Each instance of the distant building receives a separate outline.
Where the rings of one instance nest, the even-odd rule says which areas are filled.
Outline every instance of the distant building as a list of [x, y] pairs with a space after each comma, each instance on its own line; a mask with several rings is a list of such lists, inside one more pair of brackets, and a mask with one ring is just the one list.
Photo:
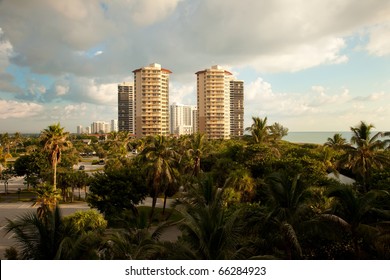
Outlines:
[[230, 81], [232, 77], [232, 73], [223, 69], [223, 68], [217, 65], [207, 69], [196, 72], [197, 78], [197, 107], [198, 111], [197, 113], [198, 131], [205, 134], [210, 139], [230, 139]]
[[118, 120], [111, 120], [110, 125], [111, 123], [110, 131], [115, 132], [119, 131], [118, 130]]
[[94, 134], [100, 134], [109, 133], [110, 131], [110, 124], [106, 122], [102, 121], [96, 121], [91, 124], [91, 133]]
[[127, 131], [131, 133], [131, 134], [135, 134], [135, 96], [134, 83], [124, 82], [118, 85], [118, 131]]
[[91, 134], [91, 127], [89, 126], [85, 128], [85, 133], [90, 134]]
[[181, 135], [188, 134], [193, 134], [194, 132], [194, 113], [192, 113], [196, 110], [196, 106], [192, 105], [185, 105], [173, 103], [170, 107], [170, 130], [171, 134]]
[[83, 131], [83, 127], [80, 125], [78, 125], [77, 128], [77, 134], [81, 134], [85, 131]]
[[170, 70], [162, 68], [161, 65], [155, 63], [142, 68], [134, 70], [135, 106], [135, 131], [136, 137], [142, 137], [148, 135], [169, 135], [169, 76], [172, 72]]
[[230, 82], [230, 133], [231, 137], [239, 137], [243, 136], [244, 132], [244, 82], [239, 80], [232, 79]]

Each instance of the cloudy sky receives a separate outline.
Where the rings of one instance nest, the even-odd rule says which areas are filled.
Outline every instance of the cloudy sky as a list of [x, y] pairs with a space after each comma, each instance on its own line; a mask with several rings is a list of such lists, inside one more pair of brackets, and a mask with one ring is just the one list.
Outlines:
[[272, 0], [243, 0], [239, 1], [221, 0], [71, 0], [63, 1], [41, 0], [0, 0], [0, 132], [37, 132], [58, 121], [70, 132], [75, 132], [77, 124], [85, 126], [96, 120], [108, 121], [117, 118], [117, 83], [133, 80], [132, 71], [155, 62], [172, 71], [170, 102], [196, 104], [196, 72], [217, 64], [224, 66], [245, 83], [245, 126], [251, 125], [251, 116], [268, 117], [269, 122], [279, 122], [291, 131], [345, 131], [362, 120], [374, 124], [378, 130], [390, 130], [390, 1], [386, 0]]

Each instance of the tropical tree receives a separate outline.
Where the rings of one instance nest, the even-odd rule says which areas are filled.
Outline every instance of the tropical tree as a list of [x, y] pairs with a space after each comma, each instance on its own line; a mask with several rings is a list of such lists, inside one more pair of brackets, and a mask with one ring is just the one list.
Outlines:
[[281, 140], [283, 137], [288, 135], [288, 128], [283, 127], [282, 125], [276, 122], [271, 126], [270, 125], [269, 130], [270, 138], [274, 140], [275, 141]]
[[229, 202], [250, 202], [254, 196], [255, 186], [256, 186], [255, 181], [251, 175], [249, 171], [243, 168], [239, 168], [230, 172], [229, 176], [225, 182], [224, 188], [225, 190], [225, 198], [229, 204]]
[[266, 181], [268, 186], [268, 199], [267, 204], [269, 208], [269, 214], [266, 220], [269, 227], [268, 229], [273, 228], [280, 234], [277, 236], [280, 240], [276, 240], [276, 246], [280, 246], [280, 249], [284, 250], [287, 258], [302, 258], [303, 254], [299, 237], [298, 229], [303, 226], [304, 222], [310, 215], [311, 210], [308, 203], [311, 196], [307, 186], [300, 177], [302, 176], [299, 174], [291, 178], [283, 171], [274, 173], [267, 177]]
[[10, 137], [8, 133], [3, 133], [5, 134], [0, 134], [0, 141], [1, 145], [3, 148], [3, 153], [6, 148], [6, 153], [9, 154], [11, 153], [10, 147], [12, 142]]
[[61, 127], [59, 123], [51, 125], [42, 131], [40, 137], [41, 142], [43, 146], [44, 151], [48, 152], [49, 156], [49, 160], [52, 166], [53, 172], [53, 188], [56, 192], [57, 182], [56, 183], [57, 176], [57, 165], [61, 160], [61, 156], [62, 152], [68, 149], [72, 146], [71, 142], [68, 139], [69, 133], [64, 131], [64, 127]]
[[127, 131], [122, 131], [118, 132], [114, 131], [109, 134], [108, 141], [109, 146], [111, 154], [116, 155], [116, 154], [122, 157], [126, 156], [128, 152], [132, 138], [132, 135]]
[[181, 253], [186, 253], [186, 258], [205, 259], [231, 259], [248, 258], [244, 251], [240, 249], [239, 243], [242, 227], [242, 221], [239, 217], [239, 211], [235, 211], [230, 214], [224, 206], [223, 197], [223, 189], [216, 186], [212, 180], [212, 176], [201, 177], [199, 183], [190, 186], [187, 193], [180, 199], [176, 201], [175, 207], [183, 216], [183, 221], [178, 225], [183, 234], [183, 238], [178, 241], [182, 244], [181, 249], [186, 248], [190, 248]]
[[346, 155], [340, 161], [341, 166], [348, 168], [361, 180], [364, 191], [368, 191], [370, 187], [370, 180], [372, 173], [376, 168], [380, 170], [390, 165], [390, 158], [383, 152], [386, 142], [378, 139], [386, 134], [378, 132], [373, 136], [371, 138], [372, 128], [375, 127], [371, 124], [367, 124], [362, 121], [359, 126], [350, 128], [353, 133], [350, 146], [345, 146]]
[[150, 222], [152, 218], [157, 201], [158, 195], [164, 192], [170, 184], [174, 184], [177, 179], [177, 161], [178, 155], [171, 147], [166, 137], [158, 135], [159, 136], [149, 137], [147, 145], [140, 154], [140, 160], [144, 165], [147, 176], [147, 180], [149, 187], [150, 196], [152, 197], [152, 209], [150, 213]]
[[91, 179], [88, 197], [87, 201], [91, 207], [96, 208], [103, 214], [110, 224], [115, 224], [116, 220], [120, 218], [123, 212], [127, 210], [137, 212], [136, 205], [146, 198], [147, 192], [146, 183], [144, 179], [141, 175], [138, 167], [133, 165], [129, 165], [116, 170], [107, 170], [104, 172], [95, 173]]
[[189, 141], [189, 148], [187, 151], [188, 157], [193, 159], [193, 163], [192, 174], [193, 176], [198, 177], [200, 173], [201, 169], [201, 158], [205, 150], [206, 145], [205, 141], [206, 141], [205, 135], [200, 133], [197, 133], [190, 136]]
[[[340, 186], [335, 188], [331, 188], [326, 196], [334, 198], [334, 202], [331, 209], [322, 214], [322, 218], [343, 229], [351, 235], [355, 256], [358, 258], [365, 257], [362, 254], [362, 245], [369, 243], [374, 244], [377, 238], [382, 235], [385, 224], [389, 221], [390, 215], [388, 211], [384, 211], [386, 208], [385, 200], [380, 198], [385, 198], [388, 202], [389, 196], [388, 192], [374, 190], [361, 194], [357, 192], [350, 186]], [[389, 240], [381, 240], [389, 246], [390, 244]]]
[[345, 137], [344, 139], [341, 133], [335, 133], [331, 139], [331, 137], [327, 138], [327, 142], [325, 142], [325, 146], [331, 147], [337, 150], [343, 148], [347, 143]]
[[250, 132], [252, 136], [255, 143], [262, 143], [266, 142], [269, 138], [269, 127], [267, 124], [267, 118], [266, 116], [263, 120], [259, 117], [252, 117], [253, 122], [251, 126], [245, 129], [245, 130]]
[[19, 258], [26, 260], [30, 259], [37, 260], [72, 259], [99, 259], [99, 248], [103, 246], [103, 232], [106, 226], [106, 222], [102, 218], [100, 214], [91, 210], [81, 213], [76, 213], [64, 219], [61, 214], [60, 210], [58, 206], [52, 211], [47, 212], [44, 218], [40, 217], [37, 213], [29, 212], [12, 220], [7, 219], [7, 223], [5, 227], [5, 231], [14, 233], [13, 237], [16, 241], [20, 249]]
[[23, 144], [23, 136], [18, 132], [16, 132], [12, 138], [13, 145], [15, 149], [15, 153], [17, 153], [18, 146], [22, 144]]

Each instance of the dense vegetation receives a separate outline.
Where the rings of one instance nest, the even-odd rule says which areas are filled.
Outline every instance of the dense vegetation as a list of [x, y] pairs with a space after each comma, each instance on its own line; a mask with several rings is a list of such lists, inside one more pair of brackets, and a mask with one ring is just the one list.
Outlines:
[[[250, 133], [241, 139], [223, 140], [209, 140], [202, 134], [177, 137], [158, 136], [134, 139], [127, 133], [111, 133], [106, 141], [89, 137], [91, 143], [69, 135], [57, 124], [43, 130], [39, 138], [23, 139], [17, 133], [12, 137], [7, 134], [1, 135], [2, 147], [0, 157], [2, 166], [6, 167], [7, 159], [13, 156], [18, 158], [12, 167], [3, 168], [2, 173], [24, 175], [27, 183], [36, 193], [41, 205], [37, 213], [27, 215], [16, 221], [8, 221], [7, 230], [15, 233], [21, 250], [11, 249], [7, 251], [8, 258], [34, 259], [335, 259], [390, 259], [390, 164], [389, 133], [372, 133], [373, 125], [362, 122], [351, 129], [353, 136], [349, 141], [337, 133], [322, 145], [291, 143], [281, 140], [289, 131], [279, 124], [267, 125], [267, 119], [253, 118], [253, 125], [246, 130]], [[74, 188], [82, 189], [89, 185], [87, 202], [99, 212], [78, 213], [69, 217], [61, 217], [57, 205], [59, 201], [74, 201]], [[72, 167], [81, 157], [92, 153], [106, 160], [103, 171], [88, 175], [83, 171], [74, 171]], [[176, 241], [160, 241], [162, 231], [174, 227], [182, 234]], [[146, 213], [137, 206], [149, 195], [152, 199], [152, 206]], [[343, 174], [355, 180], [355, 184], [342, 184]], [[164, 202], [162, 211], [156, 211], [156, 203], [160, 197]], [[166, 200], [173, 197], [175, 202], [166, 210]], [[331, 172], [336, 175], [334, 180], [327, 175]]]

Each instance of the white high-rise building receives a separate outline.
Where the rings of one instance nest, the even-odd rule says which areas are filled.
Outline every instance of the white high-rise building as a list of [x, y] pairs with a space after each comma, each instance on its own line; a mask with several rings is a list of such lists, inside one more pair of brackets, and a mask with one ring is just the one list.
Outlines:
[[91, 124], [91, 133], [94, 134], [109, 133], [110, 131], [110, 124], [106, 122], [102, 121], [96, 121]]
[[171, 134], [181, 135], [194, 133], [193, 127], [194, 125], [194, 119], [193, 117], [194, 113], [192, 113], [196, 110], [196, 106], [192, 105], [185, 105], [173, 103], [170, 107], [170, 128]]
[[111, 120], [110, 125], [111, 123], [110, 131], [115, 132], [119, 131], [118, 130], [118, 120]]
[[85, 131], [83, 131], [83, 127], [80, 125], [78, 125], [77, 128], [77, 134], [81, 134]]

